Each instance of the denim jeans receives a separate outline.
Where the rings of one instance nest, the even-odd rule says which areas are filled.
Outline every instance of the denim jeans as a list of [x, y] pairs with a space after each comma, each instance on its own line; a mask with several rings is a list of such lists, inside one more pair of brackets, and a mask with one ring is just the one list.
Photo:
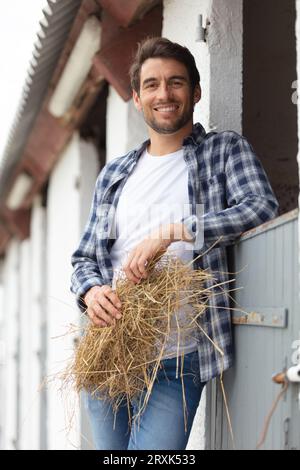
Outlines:
[[[199, 368], [198, 351], [184, 355], [183, 379], [181, 376], [181, 357], [179, 360], [178, 375], [176, 379], [176, 358], [162, 360], [162, 366], [159, 370], [146, 407], [140, 417], [129, 427], [128, 423], [129, 419], [127, 405], [121, 406], [115, 415], [108, 401], [96, 399], [89, 392], [85, 396], [85, 401], [91, 424], [95, 447], [99, 450], [184, 450], [188, 440], [193, 421], [205, 383], [201, 383], [199, 377]], [[131, 409], [131, 417], [139, 412], [139, 405], [144, 402], [140, 398], [132, 402]], [[182, 382], [184, 383], [186, 425], [185, 427]]]

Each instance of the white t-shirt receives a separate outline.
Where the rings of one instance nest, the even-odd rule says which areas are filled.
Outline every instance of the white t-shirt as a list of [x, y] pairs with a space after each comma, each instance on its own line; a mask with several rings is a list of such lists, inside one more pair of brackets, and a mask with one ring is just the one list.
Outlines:
[[[114, 271], [113, 285], [114, 285], [118, 270], [124, 265], [130, 251], [139, 243], [160, 226], [181, 221], [182, 217], [190, 214], [188, 191], [188, 169], [183, 157], [183, 149], [173, 153], [161, 156], [151, 156], [146, 149], [139, 159], [133, 171], [127, 180], [122, 190], [117, 207], [115, 217], [116, 240], [113, 245], [110, 254]], [[193, 258], [192, 246], [189, 242], [179, 241], [171, 244], [167, 251], [177, 256], [185, 262], [190, 262]], [[164, 356], [173, 357], [177, 356], [177, 334], [176, 319], [174, 315], [170, 337], [166, 347]], [[179, 353], [196, 351], [195, 329], [192, 329], [185, 339], [181, 337]], [[179, 323], [184, 322], [187, 310], [191, 311], [191, 306], [185, 305], [176, 312]]]

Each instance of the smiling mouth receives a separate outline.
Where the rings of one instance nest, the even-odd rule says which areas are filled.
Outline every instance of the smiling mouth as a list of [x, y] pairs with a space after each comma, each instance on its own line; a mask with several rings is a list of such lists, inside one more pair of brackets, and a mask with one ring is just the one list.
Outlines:
[[154, 107], [154, 110], [160, 112], [173, 112], [178, 110], [179, 106], [174, 104], [170, 105], [162, 105]]

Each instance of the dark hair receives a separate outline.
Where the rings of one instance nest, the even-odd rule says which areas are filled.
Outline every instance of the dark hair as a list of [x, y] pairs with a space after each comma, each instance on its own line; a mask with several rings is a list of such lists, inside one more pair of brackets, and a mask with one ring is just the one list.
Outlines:
[[192, 89], [193, 91], [196, 85], [200, 83], [200, 77], [199, 72], [196, 66], [195, 60], [189, 49], [179, 44], [162, 37], [152, 37], [144, 40], [138, 44], [138, 48], [129, 72], [131, 82], [131, 86], [138, 94], [140, 90], [140, 73], [143, 63], [150, 58], [164, 58], [173, 59], [184, 64], [187, 69]]

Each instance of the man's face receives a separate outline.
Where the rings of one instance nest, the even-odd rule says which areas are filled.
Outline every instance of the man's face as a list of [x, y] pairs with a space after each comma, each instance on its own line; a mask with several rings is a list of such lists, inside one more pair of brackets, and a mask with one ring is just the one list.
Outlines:
[[200, 87], [196, 86], [194, 92], [192, 91], [187, 69], [184, 64], [173, 59], [155, 58], [151, 58], [146, 60], [142, 66], [140, 74], [140, 91], [139, 95], [133, 90], [133, 95], [134, 103], [138, 110], [142, 111], [146, 123], [155, 131], [161, 134], [171, 134], [176, 132], [187, 124], [192, 123], [194, 104], [200, 100], [201, 94]]

